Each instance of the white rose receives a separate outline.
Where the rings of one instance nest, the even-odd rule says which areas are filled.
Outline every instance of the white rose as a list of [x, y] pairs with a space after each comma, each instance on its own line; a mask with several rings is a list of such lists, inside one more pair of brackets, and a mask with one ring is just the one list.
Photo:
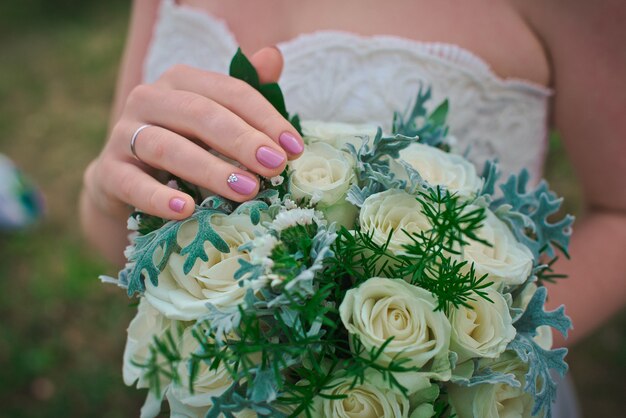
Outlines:
[[430, 418], [434, 416], [435, 414], [435, 410], [433, 404], [427, 403], [425, 403], [418, 406], [413, 409], [409, 418]]
[[[352, 226], [356, 217], [357, 209], [344, 200], [351, 185], [355, 181], [354, 162], [351, 156], [345, 152], [336, 149], [326, 143], [318, 142], [307, 145], [301, 157], [289, 163], [290, 173], [290, 181], [289, 190], [293, 197], [297, 199], [306, 198], [311, 199], [319, 210], [324, 211], [328, 222], [338, 221], [348, 227]], [[334, 205], [339, 205], [343, 207], [340, 211], [342, 216], [338, 219], [327, 216], [338, 213], [330, 208]], [[346, 210], [349, 214], [349, 222], [345, 223]]]
[[[406, 162], [413, 168], [431, 185], [440, 185], [451, 191], [461, 196], [469, 196], [478, 192], [481, 188], [483, 184], [482, 178], [478, 176], [476, 168], [472, 163], [462, 156], [457, 154], [443, 151], [438, 148], [423, 144], [417, 143], [412, 143], [406, 148], [400, 151], [400, 159]], [[391, 168], [393, 172], [403, 178], [406, 178], [406, 171], [397, 163], [392, 163]]]
[[415, 197], [403, 191], [394, 189], [369, 196], [364, 202], [359, 217], [360, 228], [364, 232], [373, 234], [372, 238], [375, 244], [382, 245], [386, 243], [391, 232], [391, 238], [387, 249], [392, 253], [399, 253], [404, 251], [403, 245], [412, 244], [412, 240], [404, 231], [410, 234], [432, 230], [432, 226], [427, 218], [422, 212], [422, 207]]
[[198, 418], [205, 417], [207, 413], [211, 406], [206, 406], [196, 407], [190, 406], [183, 403], [179, 400], [172, 394], [171, 390], [167, 390], [166, 397], [169, 405], [170, 413], [170, 418]]
[[[406, 148], [400, 151], [400, 159], [405, 161], [420, 174], [423, 179], [433, 186], [439, 185], [444, 186], [448, 191], [455, 192], [460, 196], [469, 196], [478, 192], [482, 186], [483, 181], [477, 174], [475, 166], [460, 155], [445, 152], [437, 148], [431, 146], [418, 143], [412, 143]], [[391, 161], [390, 167], [393, 173], [400, 178], [407, 179], [406, 171], [400, 164], [395, 161]]]
[[[128, 335], [123, 356], [123, 380], [126, 385], [130, 386], [137, 382], [137, 388], [149, 388], [149, 382], [145, 375], [146, 369], [138, 366], [132, 363], [145, 364], [150, 357], [150, 348], [153, 343], [154, 337], [161, 338], [165, 335], [167, 331], [170, 331], [174, 337], [178, 334], [177, 328], [178, 322], [169, 320], [147, 302], [145, 298], [141, 298], [135, 318], [131, 321], [127, 330]], [[161, 382], [162, 387], [166, 386], [168, 381], [164, 378]]]
[[309, 143], [320, 142], [326, 143], [337, 149], [343, 149], [347, 143], [354, 145], [358, 150], [362, 143], [362, 137], [369, 137], [372, 141], [377, 132], [378, 126], [370, 124], [353, 124], [326, 122], [311, 120], [301, 122], [304, 140]]
[[450, 320], [452, 327], [451, 350], [457, 353], [459, 363], [471, 358], [479, 357], [484, 358], [496, 358], [505, 350], [508, 343], [515, 337], [516, 331], [512, 324], [512, 318], [509, 312], [509, 307], [503, 296], [493, 288], [484, 289], [491, 302], [479, 296], [475, 296], [476, 301], [468, 301], [470, 308], [462, 306], [451, 311]]
[[[167, 397], [170, 408], [170, 418], [204, 418], [207, 414], [211, 406], [197, 407], [193, 407], [183, 404], [168, 392]], [[232, 413], [237, 418], [257, 418], [257, 413], [249, 409], [247, 409], [240, 412]]]
[[373, 348], [381, 347], [389, 338], [393, 338], [378, 358], [377, 363], [387, 365], [395, 358], [406, 358], [410, 360], [404, 366], [424, 367], [428, 362], [432, 373], [441, 373], [440, 379], [445, 379], [449, 372], [448, 351], [451, 332], [450, 322], [442, 311], [435, 311], [437, 303], [434, 297], [429, 291], [412, 285], [400, 279], [371, 278], [357, 288], [351, 289], [347, 292], [339, 308], [342, 323], [351, 335], [357, 335], [367, 353]]
[[356, 418], [378, 418], [382, 417], [395, 418], [409, 418], [409, 398], [389, 388], [388, 384], [379, 386], [369, 382], [366, 375], [365, 383], [357, 384], [354, 388], [350, 388], [352, 379], [339, 379], [329, 384], [332, 389], [328, 394], [338, 396], [345, 394], [346, 398], [332, 399], [317, 397], [314, 402], [315, 409], [312, 414], [313, 417]]
[[513, 387], [504, 383], [494, 384], [481, 384], [469, 387], [452, 384], [448, 385], [449, 400], [459, 418], [471, 418], [475, 417], [488, 418], [530, 418], [533, 404], [533, 400], [531, 395], [523, 391], [525, 384], [525, 376], [529, 367], [521, 361], [513, 352], [507, 351], [496, 360], [484, 361], [480, 362], [480, 366], [489, 367], [495, 372], [510, 373], [521, 383], [521, 387]]
[[[208, 256], [208, 262], [197, 259], [191, 271], [185, 275], [183, 268], [186, 257], [176, 253], [171, 255], [164, 270], [159, 274], [157, 287], [146, 281], [145, 298], [157, 309], [169, 318], [183, 320], [195, 320], [208, 312], [207, 303], [226, 308], [236, 306], [243, 301], [247, 288], [241, 287], [234, 277], [235, 272], [239, 269], [238, 259], [249, 259], [249, 255], [238, 251], [238, 247], [254, 239], [257, 227], [252, 224], [248, 215], [218, 215], [213, 216], [211, 222], [214, 229], [229, 246], [230, 253], [222, 253], [208, 241], [203, 245]], [[197, 221], [189, 221], [180, 228], [178, 235], [179, 244], [183, 247], [192, 241], [198, 229]], [[251, 285], [261, 285], [254, 280]]]
[[[171, 384], [168, 394], [168, 399], [174, 398], [179, 402], [186, 406], [193, 408], [211, 406], [211, 397], [216, 397], [221, 395], [232, 385], [233, 381], [230, 375], [224, 366], [221, 363], [216, 370], [211, 370], [210, 365], [203, 361], [199, 363], [197, 373], [193, 384], [194, 394], [191, 393], [188, 386], [189, 378], [189, 370], [187, 362], [184, 361], [179, 363], [178, 372], [180, 379], [180, 384]], [[197, 350], [199, 346], [199, 342], [193, 337], [192, 330], [193, 326], [189, 326], [183, 332], [179, 347], [182, 358], [189, 358], [191, 354]]]
[[525, 282], [531, 273], [533, 258], [531, 251], [524, 245], [517, 240], [507, 225], [489, 210], [485, 208], [486, 218], [481, 229], [477, 232], [477, 236], [492, 245], [490, 246], [469, 239], [467, 245], [463, 247], [463, 259], [468, 261], [468, 268], [473, 262], [477, 278], [487, 274], [487, 280], [492, 281], [497, 284], [512, 285], [519, 285]]
[[[528, 283], [516, 298], [513, 303], [513, 307], [517, 308], [526, 309], [531, 299], [539, 287], [534, 283]], [[551, 350], [553, 343], [552, 327], [545, 325], [537, 328], [537, 335], [533, 339], [539, 346], [546, 350]]]

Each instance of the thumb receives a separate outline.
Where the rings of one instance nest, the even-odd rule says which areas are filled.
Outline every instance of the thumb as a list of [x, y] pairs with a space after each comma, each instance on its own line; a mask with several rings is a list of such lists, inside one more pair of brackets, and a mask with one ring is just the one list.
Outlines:
[[265, 47], [256, 52], [250, 59], [251, 62], [257, 71], [261, 84], [265, 84], [275, 82], [277, 82], [281, 74], [283, 67], [283, 57], [281, 52], [275, 47]]

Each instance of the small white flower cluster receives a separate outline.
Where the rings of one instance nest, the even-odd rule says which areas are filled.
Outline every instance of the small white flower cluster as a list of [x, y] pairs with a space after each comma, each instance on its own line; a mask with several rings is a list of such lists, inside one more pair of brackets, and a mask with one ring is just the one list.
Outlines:
[[304, 226], [307, 225], [311, 225], [314, 223], [320, 223], [321, 221], [317, 215], [315, 210], [310, 208], [293, 208], [279, 213], [271, 224], [270, 229], [279, 232], [291, 227], [298, 225]]

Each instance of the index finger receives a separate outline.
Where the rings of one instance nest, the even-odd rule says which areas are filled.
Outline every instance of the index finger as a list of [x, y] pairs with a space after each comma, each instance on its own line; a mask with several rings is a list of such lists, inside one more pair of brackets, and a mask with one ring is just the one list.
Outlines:
[[245, 82], [226, 75], [209, 72], [186, 66], [177, 66], [166, 74], [157, 84], [175, 89], [197, 93], [218, 103], [240, 117], [254, 128], [262, 132], [282, 147], [287, 153], [290, 159], [297, 158], [304, 150], [303, 141], [296, 129], [267, 101], [263, 95]]

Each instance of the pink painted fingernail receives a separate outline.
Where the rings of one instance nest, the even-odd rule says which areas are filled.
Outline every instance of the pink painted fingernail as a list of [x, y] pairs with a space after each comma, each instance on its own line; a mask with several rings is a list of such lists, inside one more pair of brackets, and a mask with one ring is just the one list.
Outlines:
[[302, 152], [304, 148], [302, 143], [292, 134], [288, 132], [283, 132], [279, 137], [279, 142], [282, 147], [287, 151], [292, 154], [298, 154]]
[[263, 146], [258, 149], [256, 153], [256, 157], [259, 162], [266, 167], [270, 168], [274, 168], [278, 167], [284, 163], [285, 158], [282, 154], [275, 150], [269, 147]]
[[246, 175], [233, 173], [228, 177], [227, 182], [228, 186], [236, 192], [243, 195], [248, 195], [252, 193], [256, 189], [257, 185], [256, 181]]
[[169, 208], [178, 213], [180, 213], [183, 211], [186, 204], [186, 201], [182, 199], [178, 198], [172, 198], [169, 202]]

